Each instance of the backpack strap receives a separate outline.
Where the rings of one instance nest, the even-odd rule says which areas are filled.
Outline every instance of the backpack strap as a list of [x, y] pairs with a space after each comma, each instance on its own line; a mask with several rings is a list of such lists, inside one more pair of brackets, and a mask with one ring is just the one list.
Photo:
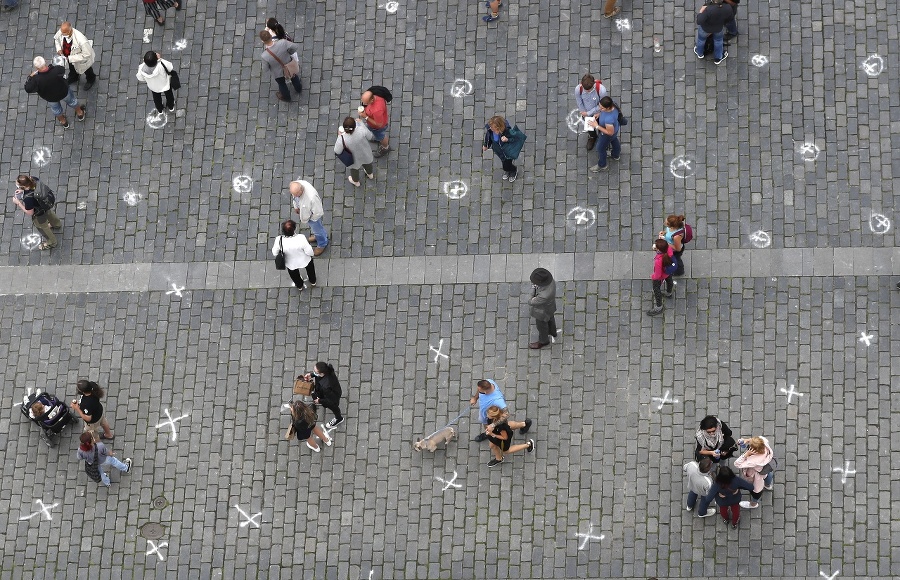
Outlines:
[[595, 89], [599, 97], [599, 95], [600, 89], [602, 85], [602, 83], [600, 80], [596, 80], [595, 83]]

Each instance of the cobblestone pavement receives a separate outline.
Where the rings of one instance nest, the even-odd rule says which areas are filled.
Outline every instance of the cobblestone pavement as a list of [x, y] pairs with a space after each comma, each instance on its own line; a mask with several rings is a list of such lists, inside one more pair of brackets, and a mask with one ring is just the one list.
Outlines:
[[[206, 3], [194, 0], [156, 28], [137, 3], [65, 5], [24, 0], [20, 9], [0, 15], [0, 97], [4, 130], [0, 176], [34, 172], [56, 189], [63, 226], [60, 249], [30, 252], [36, 230], [9, 202], [0, 219], [0, 343], [7, 351], [0, 391], [0, 443], [5, 449], [0, 488], [0, 575], [4, 578], [395, 578], [900, 577], [896, 447], [890, 427], [898, 422], [898, 313], [894, 134], [900, 133], [897, 4], [744, 2], [738, 15], [741, 34], [721, 67], [691, 55], [694, 6], [628, 2], [612, 21], [601, 17], [601, 4], [507, 2], [498, 22], [485, 25], [483, 3]], [[717, 413], [741, 435], [768, 435], [780, 461], [775, 488], [735, 531], [684, 511], [681, 466], [691, 455], [697, 421]], [[76, 379], [89, 376], [104, 384], [118, 457], [134, 457], [134, 473], [114, 476], [112, 489], [96, 489], [75, 457], [74, 433], [49, 449], [16, 405], [28, 389], [44, 388], [69, 401]], [[100, 81], [90, 92], [78, 87], [89, 117], [66, 131], [56, 126], [44, 103], [21, 89], [33, 55], [51, 56], [54, 27], [66, 17], [96, 43]], [[515, 455], [491, 471], [470, 416], [460, 421], [460, 438], [434, 454], [413, 452], [410, 443], [460, 413], [478, 378], [498, 379], [516, 416], [535, 419], [536, 453]], [[323, 192], [332, 246], [318, 263], [324, 282], [301, 296], [268, 264], [270, 239], [288, 212], [287, 180], [300, 174]], [[337, 126], [369, 84], [386, 84], [394, 93], [390, 138], [396, 150], [376, 163], [377, 179], [353, 189], [330, 152]], [[318, 360], [331, 361], [344, 385], [346, 421], [321, 455], [283, 439], [292, 377]], [[632, 121], [623, 132], [623, 156], [607, 174], [589, 174], [584, 139], [569, 129], [573, 85], [588, 69], [602, 78]], [[696, 230], [688, 268], [662, 318], [650, 319], [649, 244], [667, 212], [685, 213]], [[275, 14], [302, 46], [304, 94], [293, 104], [279, 103], [258, 60], [257, 32]], [[538, 263], [557, 273], [562, 337], [553, 347], [533, 353], [525, 298], [527, 274]], [[133, 76], [142, 54], [152, 48], [175, 62], [184, 82], [176, 111], [159, 130], [147, 125], [151, 97]], [[529, 135], [515, 184], [499, 181], [500, 164], [477, 148], [485, 118], [503, 113]]]

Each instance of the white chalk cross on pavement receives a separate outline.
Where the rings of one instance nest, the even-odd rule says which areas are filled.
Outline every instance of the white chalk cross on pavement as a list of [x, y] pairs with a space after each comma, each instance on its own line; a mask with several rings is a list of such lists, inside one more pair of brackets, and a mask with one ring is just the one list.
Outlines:
[[845, 461], [845, 466], [842, 468], [833, 468], [833, 473], [841, 473], [842, 476], [841, 479], [842, 484], [846, 484], [847, 477], [855, 474], [858, 472], [855, 470], [850, 470], [850, 461]]
[[575, 536], [583, 539], [578, 549], [583, 550], [586, 546], [590, 540], [602, 541], [606, 536], [602, 534], [598, 536], [593, 535], [593, 524], [590, 523], [589, 532], [585, 534], [580, 533], [576, 533]]
[[874, 338], [874, 333], [872, 334], [867, 334], [863, 331], [859, 334], [861, 334], [861, 339], [860, 337], [859, 342], [864, 342], [866, 346], [870, 346], [870, 345]]
[[435, 476], [435, 479], [439, 481], [444, 484], [445, 484], [441, 491], [445, 491], [451, 487], [458, 489], [462, 488], [462, 484], [457, 484], [455, 483], [458, 474], [454, 470], [453, 476], [449, 481], [441, 478], [442, 477]]
[[794, 395], [801, 397], [805, 394], [795, 391], [795, 385], [790, 385], [790, 390], [787, 390], [781, 387], [780, 391], [788, 396], [788, 404], [790, 404]]
[[58, 502], [48, 506], [44, 504], [42, 500], [37, 500], [34, 502], [41, 506], [39, 510], [27, 516], [20, 517], [18, 521], [29, 520], [38, 515], [41, 514], [49, 521], [53, 520], [50, 510], [58, 506], [59, 504]]
[[260, 524], [255, 520], [262, 515], [262, 512], [259, 512], [251, 516], [240, 507], [240, 506], [236, 504], [232, 507], [235, 507], [246, 520], [240, 523], [240, 527], [246, 527], [252, 523], [256, 528], [260, 528]]
[[177, 417], [173, 419], [168, 409], [165, 407], [164, 412], [168, 420], [154, 426], [158, 429], [168, 426], [171, 428], [171, 441], [177, 441], [177, 432], [175, 427], [175, 423], [180, 420], [189, 417], [189, 414], [185, 414], [181, 416]]
[[680, 401], [675, 398], [669, 399], [670, 394], [671, 394], [670, 390], [666, 390], [662, 398], [656, 397], [652, 397], [651, 401], [658, 401], [659, 403], [657, 410], [661, 410], [666, 403], [677, 403]]
[[160, 550], [160, 549], [168, 546], [168, 542], [164, 541], [160, 542], [158, 546], [153, 540], [148, 540], [148, 543], [152, 548], [146, 552], [146, 556], [155, 555], [158, 557], [159, 561], [164, 561], [165, 559]]
[[429, 345], [429, 351], [435, 352], [435, 356], [433, 362], [437, 363], [440, 356], [449, 360], [449, 356], [442, 353], [442, 348], [444, 339], [440, 339], [438, 348], [436, 350], [433, 346]]

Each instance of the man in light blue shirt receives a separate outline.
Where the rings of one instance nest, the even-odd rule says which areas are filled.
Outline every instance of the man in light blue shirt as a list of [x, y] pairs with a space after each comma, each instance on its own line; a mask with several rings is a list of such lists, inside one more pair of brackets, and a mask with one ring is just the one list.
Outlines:
[[[600, 99], [607, 95], [607, 90], [601, 82], [588, 73], [583, 76], [580, 83], [575, 88], [574, 94], [579, 112], [582, 119], [589, 117], [595, 117], [600, 113], [599, 103]], [[599, 134], [595, 130], [589, 132], [589, 136], [586, 148], [591, 151], [596, 143]]]
[[[495, 424], [506, 421], [511, 429], [520, 429], [521, 434], [527, 433], [532, 424], [532, 420], [528, 419], [524, 421], [514, 421], [508, 420], [509, 416], [508, 406], [498, 384], [494, 381], [490, 379], [482, 379], [477, 384], [477, 392], [470, 400], [471, 405], [479, 404], [479, 422], [486, 428], [492, 428], [494, 424], [490, 423], [487, 416], [487, 408], [496, 405], [505, 412]], [[484, 441], [487, 437], [483, 431], [473, 439], [479, 442]]]

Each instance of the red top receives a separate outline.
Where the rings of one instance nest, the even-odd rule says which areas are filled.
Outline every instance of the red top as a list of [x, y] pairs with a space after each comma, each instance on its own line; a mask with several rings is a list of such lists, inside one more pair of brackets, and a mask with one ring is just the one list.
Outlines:
[[72, 43], [63, 39], [61, 50], [62, 51], [62, 55], [66, 57], [70, 56], [71, 51]]
[[380, 129], [386, 126], [389, 120], [386, 101], [381, 97], [373, 94], [372, 103], [366, 106], [364, 112], [367, 118], [366, 121], [368, 126], [373, 129]]
[[[656, 252], [654, 263], [653, 273], [651, 277], [652, 280], [664, 280], [670, 276], [665, 273], [663, 265], [663, 253]], [[674, 257], [674, 248], [670, 245], [667, 252], [670, 259]]]

